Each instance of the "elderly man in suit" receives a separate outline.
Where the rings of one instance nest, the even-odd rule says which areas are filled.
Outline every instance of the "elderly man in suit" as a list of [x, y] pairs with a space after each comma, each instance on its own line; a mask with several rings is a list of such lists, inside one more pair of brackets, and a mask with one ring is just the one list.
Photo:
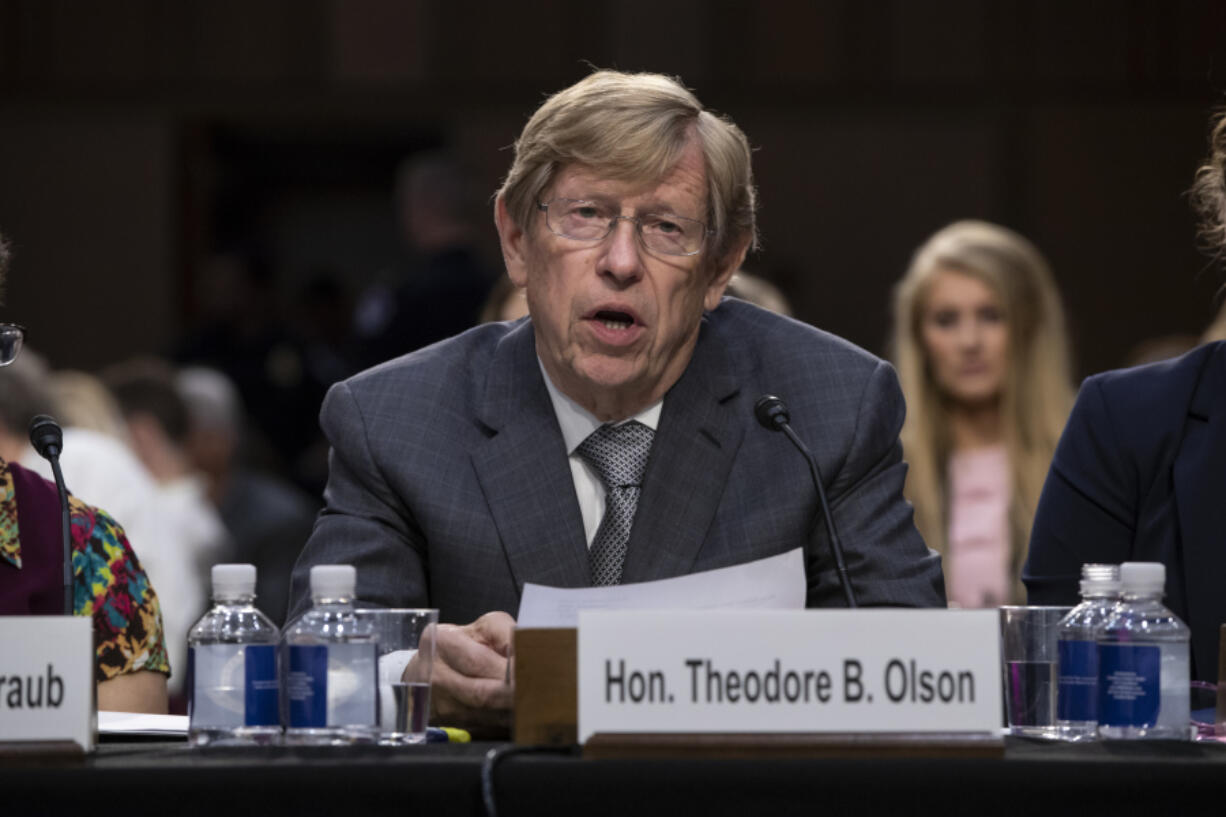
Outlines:
[[804, 547], [809, 606], [840, 605], [843, 599], [806, 461], [784, 438], [757, 425], [753, 402], [767, 391], [787, 399], [795, 429], [817, 456], [855, 591], [863, 605], [943, 606], [940, 559], [923, 545], [902, 492], [905, 471], [898, 436], [905, 409], [890, 366], [837, 337], [723, 296], [726, 284], [756, 240], [755, 198], [747, 139], [734, 124], [703, 109], [693, 95], [668, 77], [601, 71], [548, 99], [526, 125], [494, 210], [508, 276], [527, 293], [530, 318], [488, 325], [376, 367], [333, 387], [321, 412], [332, 449], [326, 504], [293, 576], [292, 613], [307, 606], [309, 566], [337, 561], [357, 565], [359, 599], [381, 605], [438, 607], [444, 623], [437, 640], [433, 703], [437, 716], [449, 722], [505, 722], [512, 693], [504, 681], [513, 614], [525, 582], [568, 587], [650, 580], [723, 567]]

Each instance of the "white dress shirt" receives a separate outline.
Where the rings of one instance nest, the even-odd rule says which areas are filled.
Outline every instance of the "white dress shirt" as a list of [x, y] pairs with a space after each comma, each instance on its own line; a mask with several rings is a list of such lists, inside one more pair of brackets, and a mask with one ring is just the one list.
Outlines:
[[[573, 481], [582, 516], [587, 544], [591, 546], [604, 514], [606, 501], [606, 489], [598, 473], [576, 450], [585, 439], [604, 423], [555, 387], [538, 356], [538, 361], [562, 433], [568, 456]], [[653, 432], [657, 430], [663, 403], [661, 399], [637, 414], [617, 424], [635, 420], [650, 428]]]

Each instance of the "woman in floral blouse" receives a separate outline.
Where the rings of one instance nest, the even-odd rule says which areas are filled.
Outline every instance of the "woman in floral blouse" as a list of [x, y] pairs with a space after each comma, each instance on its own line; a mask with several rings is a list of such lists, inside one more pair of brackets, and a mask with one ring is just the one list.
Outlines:
[[[167, 711], [166, 677], [169, 673], [158, 600], [120, 526], [106, 514], [70, 496], [70, 515], [74, 614], [93, 618], [96, 650], [95, 665], [99, 709], [158, 713]], [[58, 492], [54, 485], [28, 470], [0, 459], [0, 615], [57, 614], [63, 611], [62, 554]], [[19, 350], [23, 331], [12, 324], [0, 324], [0, 366], [9, 364]], [[2, 288], [8, 257], [7, 247], [0, 236], [0, 284]]]

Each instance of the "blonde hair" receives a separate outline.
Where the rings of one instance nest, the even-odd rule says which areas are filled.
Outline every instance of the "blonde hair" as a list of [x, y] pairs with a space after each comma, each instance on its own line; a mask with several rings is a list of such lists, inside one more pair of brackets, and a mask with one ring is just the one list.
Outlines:
[[1209, 154], [1197, 171], [1190, 193], [1190, 199], [1194, 211], [1199, 218], [1199, 237], [1218, 259], [1226, 252], [1226, 109], [1214, 116], [1209, 141]]
[[765, 279], [742, 270], [737, 271], [730, 279], [725, 291], [727, 295], [743, 300], [787, 317], [793, 317], [793, 312], [787, 298], [779, 288]]
[[[1199, 222], [1199, 237], [1207, 250], [1213, 253], [1216, 260], [1226, 258], [1226, 109], [1214, 116], [1209, 140], [1210, 152], [1197, 172], [1189, 193], [1192, 206]], [[1225, 302], [1200, 339], [1201, 344], [1226, 339], [1226, 304]]]
[[129, 443], [127, 428], [119, 404], [100, 379], [89, 373], [73, 370], [54, 371], [48, 376], [47, 385], [58, 418], [66, 426], [93, 430]]
[[704, 109], [697, 99], [675, 79], [657, 74], [598, 71], [550, 97], [532, 116], [515, 144], [515, 158], [498, 194], [516, 225], [525, 231], [537, 213], [539, 199], [562, 167], [579, 163], [611, 179], [636, 181], [660, 178], [674, 166], [692, 139], [697, 138], [704, 156], [708, 189], [706, 221], [715, 232], [713, 252], [704, 260], [709, 264], [717, 264], [747, 239], [751, 248], [756, 247], [756, 194], [753, 184], [749, 143], [737, 125]]
[[894, 319], [891, 350], [907, 403], [907, 415], [902, 434], [905, 455], [910, 465], [905, 490], [915, 509], [916, 524], [930, 547], [945, 553], [949, 523], [946, 471], [952, 449], [947, 408], [931, 373], [921, 339], [922, 316], [929, 287], [936, 273], [947, 270], [966, 274], [987, 284], [1000, 300], [1008, 332], [1008, 367], [1000, 402], [1013, 488], [1010, 506], [1011, 552], [1015, 593], [1020, 595], [1020, 572], [1039, 495], [1073, 399], [1063, 308], [1046, 259], [1031, 242], [1011, 230], [982, 221], [959, 221], [939, 231], [915, 252], [908, 270], [894, 291]]

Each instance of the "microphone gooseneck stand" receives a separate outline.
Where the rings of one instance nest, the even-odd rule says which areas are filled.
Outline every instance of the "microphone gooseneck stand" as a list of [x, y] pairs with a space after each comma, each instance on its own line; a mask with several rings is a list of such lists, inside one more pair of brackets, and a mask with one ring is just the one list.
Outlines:
[[30, 442], [40, 456], [48, 460], [51, 465], [59, 497], [61, 516], [61, 538], [63, 562], [63, 592], [64, 596], [63, 611], [64, 615], [73, 615], [73, 579], [71, 559], [70, 513], [67, 492], [59, 459], [63, 446], [63, 432], [58, 423], [49, 415], [38, 415], [32, 419], [29, 428]]
[[779, 398], [770, 394], [759, 397], [754, 406], [754, 413], [760, 424], [771, 431], [782, 431], [806, 459], [817, 493], [821, 510], [829, 537], [837, 574], [849, 608], [856, 608], [857, 604], [845, 563], [841, 543], [830, 511], [819, 468], [813, 454], [790, 426], [790, 418], [786, 404]]

